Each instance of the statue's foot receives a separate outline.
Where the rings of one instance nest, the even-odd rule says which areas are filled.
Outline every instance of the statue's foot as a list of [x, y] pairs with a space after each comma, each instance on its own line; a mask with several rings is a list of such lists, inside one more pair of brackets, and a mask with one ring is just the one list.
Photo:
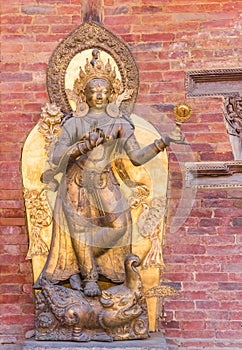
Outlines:
[[75, 341], [82, 342], [87, 342], [91, 340], [90, 336], [86, 333], [84, 332], [83, 332], [79, 335], [75, 334], [73, 337], [74, 342]]
[[101, 291], [99, 287], [96, 282], [92, 281], [88, 282], [86, 282], [86, 284], [84, 288], [84, 292], [85, 296], [89, 296], [92, 297], [101, 295]]
[[69, 280], [71, 288], [75, 290], [83, 291], [81, 279], [79, 274], [74, 274], [76, 275], [72, 275]]

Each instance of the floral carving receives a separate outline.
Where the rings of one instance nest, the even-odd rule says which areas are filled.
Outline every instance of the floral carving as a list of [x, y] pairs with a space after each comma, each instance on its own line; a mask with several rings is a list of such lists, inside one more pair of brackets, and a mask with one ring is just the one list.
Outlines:
[[155, 297], [160, 298], [164, 298], [170, 296], [178, 296], [179, 294], [179, 293], [174, 287], [167, 285], [160, 285], [162, 286], [157, 286], [152, 288], [147, 291], [146, 292], [144, 296], [147, 298]]
[[34, 190], [31, 191], [25, 188], [24, 193], [25, 203], [26, 207], [29, 211], [30, 222], [32, 226], [30, 233], [30, 240], [29, 249], [27, 255], [27, 259], [31, 259], [35, 255], [48, 255], [48, 248], [46, 244], [41, 237], [41, 232], [42, 228], [50, 225], [52, 221], [52, 217], [48, 203], [46, 199], [45, 191], [43, 190], [40, 191]]
[[46, 143], [50, 143], [56, 139], [61, 128], [61, 122], [63, 115], [63, 114], [60, 109], [55, 103], [49, 104], [51, 103], [45, 103], [47, 104], [43, 107], [42, 108], [42, 112], [40, 116], [40, 120], [38, 125], [38, 129], [40, 133], [42, 133], [45, 137]]
[[149, 268], [151, 266], [160, 268], [164, 268], [164, 264], [162, 254], [162, 244], [161, 240], [159, 236], [162, 229], [162, 223], [166, 205], [166, 198], [154, 198], [152, 201], [151, 206], [144, 202], [142, 203], [143, 209], [141, 214], [138, 220], [138, 225], [139, 233], [145, 238], [150, 238], [152, 245], [148, 253], [144, 259], [142, 264], [142, 268], [145, 269]]

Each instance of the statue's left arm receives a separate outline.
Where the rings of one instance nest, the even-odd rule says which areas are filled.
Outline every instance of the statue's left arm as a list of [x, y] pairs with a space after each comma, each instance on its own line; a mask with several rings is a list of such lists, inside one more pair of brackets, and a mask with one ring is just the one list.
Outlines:
[[126, 153], [134, 166], [139, 166], [144, 164], [155, 157], [159, 153], [163, 151], [166, 147], [170, 145], [171, 142], [179, 144], [188, 144], [185, 142], [185, 138], [179, 127], [176, 126], [174, 130], [167, 136], [163, 136], [159, 139], [154, 140], [154, 142], [142, 148], [140, 146], [134, 134], [134, 126], [132, 122], [123, 117], [122, 120], [122, 126], [120, 130], [120, 137], [123, 138], [123, 146]]
[[148, 145], [143, 148], [140, 148], [140, 146], [135, 137], [133, 133], [127, 140], [124, 146], [124, 148], [127, 154], [133, 165], [138, 166], [144, 164], [155, 157], [159, 152], [164, 151], [165, 148], [169, 145], [169, 141], [168, 137], [164, 137], [160, 139], [155, 140], [154, 142]]

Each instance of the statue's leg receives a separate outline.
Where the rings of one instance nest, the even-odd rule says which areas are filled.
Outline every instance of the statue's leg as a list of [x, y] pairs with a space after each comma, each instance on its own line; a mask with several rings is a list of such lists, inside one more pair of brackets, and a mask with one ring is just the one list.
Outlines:
[[98, 273], [94, 257], [93, 250], [93, 246], [89, 245], [86, 239], [82, 239], [86, 236], [88, 236], [88, 233], [78, 235], [76, 232], [72, 239], [73, 247], [75, 251], [82, 278], [85, 282], [84, 293], [87, 296], [94, 296], [101, 295], [101, 291], [97, 284], [98, 277]]
[[130, 244], [131, 235], [130, 234], [131, 230], [132, 220], [129, 206], [125, 198], [122, 193], [119, 185], [116, 179], [112, 173], [111, 173], [105, 188], [97, 190], [98, 195], [99, 199], [102, 204], [102, 208], [104, 212], [104, 217], [100, 217], [100, 224], [93, 238], [93, 242], [92, 244], [95, 250], [95, 256], [102, 254], [103, 249], [107, 249], [115, 247], [117, 243], [126, 246]]
[[[68, 186], [68, 195], [70, 202], [68, 209], [67, 217], [72, 244], [79, 267], [81, 278], [85, 283], [84, 288], [84, 294], [88, 296], [93, 296], [100, 295], [101, 292], [97, 284], [98, 276], [97, 268], [93, 254], [92, 241], [92, 236], [91, 232], [93, 228], [91, 224], [89, 224], [89, 218], [98, 215], [93, 211], [93, 207], [90, 195], [87, 192], [85, 188], [76, 185], [73, 180]], [[76, 274], [72, 277], [74, 285], [76, 284], [78, 278]]]
[[130, 223], [127, 217], [129, 218], [129, 213], [122, 213], [113, 221], [109, 223], [109, 226], [104, 227], [100, 227], [93, 238], [93, 246], [94, 256], [96, 257], [102, 254], [108, 249], [115, 247], [118, 241], [120, 245], [125, 245], [125, 246], [130, 244], [130, 238], [128, 234], [126, 238], [125, 235], [128, 230], [127, 228]]

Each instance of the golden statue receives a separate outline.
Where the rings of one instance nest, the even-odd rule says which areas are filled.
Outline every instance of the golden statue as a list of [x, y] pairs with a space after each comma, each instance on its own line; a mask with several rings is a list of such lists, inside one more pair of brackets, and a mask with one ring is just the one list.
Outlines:
[[[149, 190], [145, 184], [131, 179], [125, 167], [124, 154], [131, 162], [137, 168], [154, 158], [172, 142], [184, 144], [184, 137], [178, 126], [169, 136], [158, 138], [146, 146], [141, 148], [134, 133], [135, 128], [130, 116], [131, 106], [135, 103], [136, 92], [129, 80], [129, 69], [124, 70], [125, 64], [115, 64], [115, 60], [111, 61], [113, 55], [90, 42], [90, 48], [85, 53], [85, 63], [79, 66], [78, 76], [60, 93], [55, 91], [55, 100], [60, 102], [60, 107], [53, 103], [43, 108], [38, 129], [46, 138], [45, 157], [48, 163], [39, 180], [45, 185], [40, 192], [25, 190], [27, 213], [32, 226], [31, 233], [38, 244], [30, 244], [29, 258], [42, 253], [46, 256], [41, 273], [35, 279], [35, 289], [42, 291], [36, 294], [37, 306], [37, 339], [72, 340], [81, 341], [98, 340], [139, 339], [147, 337], [147, 313], [143, 298], [140, 274], [136, 267], [140, 264], [140, 259], [132, 253], [132, 217], [130, 207], [135, 207], [138, 200], [144, 207], [138, 226], [142, 226], [148, 217], [145, 213], [146, 207], [143, 198], [148, 196]], [[158, 238], [160, 227], [160, 201], [156, 198], [152, 208], [158, 220], [150, 232], [141, 227], [144, 238], [150, 235], [153, 245], [144, 262], [144, 266], [148, 266], [153, 257], [162, 260]], [[138, 195], [131, 205], [123, 193], [120, 184], [120, 179], [134, 192]], [[45, 191], [55, 193], [53, 214], [51, 215], [45, 200]], [[41, 239], [41, 232], [50, 225], [52, 231], [50, 246]], [[90, 26], [92, 35], [99, 31], [100, 39], [103, 29], [92, 23], [83, 25]], [[139, 320], [145, 324], [142, 331], [135, 331]], [[119, 329], [128, 324], [131, 330], [127, 334]], [[105, 289], [101, 288], [102, 282], [108, 282], [112, 287]], [[94, 318], [99, 320], [95, 326], [98, 331], [92, 332]], [[46, 333], [46, 327], [55, 331], [54, 336]], [[63, 324], [69, 327], [68, 331], [61, 328]], [[54, 77], [49, 74], [49, 81]], [[65, 334], [62, 339], [61, 332]], [[77, 57], [79, 52], [74, 52]]]

